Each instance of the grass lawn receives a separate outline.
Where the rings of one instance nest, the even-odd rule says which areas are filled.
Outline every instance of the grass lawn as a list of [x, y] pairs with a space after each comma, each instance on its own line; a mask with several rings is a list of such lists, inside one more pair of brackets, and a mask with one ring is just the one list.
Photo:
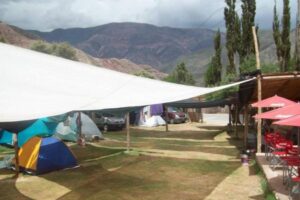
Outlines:
[[[241, 165], [238, 159], [239, 151], [238, 147], [242, 141], [228, 139], [222, 129], [218, 128], [212, 130], [198, 129], [188, 130], [189, 123], [186, 125], [187, 130], [172, 131], [167, 133], [163, 131], [163, 128], [145, 129], [132, 129], [132, 146], [136, 154], [130, 154], [124, 153], [126, 142], [125, 131], [104, 133], [106, 140], [93, 144], [89, 144], [83, 148], [76, 145], [71, 145], [70, 147], [80, 164], [78, 168], [53, 172], [38, 176], [36, 180], [31, 176], [27, 175], [23, 175], [21, 181], [16, 181], [10, 178], [14, 173], [7, 170], [0, 170], [0, 199], [29, 199], [40, 198], [47, 199], [43, 193], [51, 193], [51, 188], [60, 187], [64, 188], [65, 193], [60, 189], [61, 194], [56, 195], [57, 199], [160, 199], [164, 200], [169, 199], [203, 199], [212, 192], [213, 189], [229, 175], [233, 173]], [[152, 156], [140, 154], [138, 149], [157, 150], [171, 150], [177, 152], [189, 154], [189, 152], [209, 153], [216, 156], [221, 155], [231, 156], [233, 160], [225, 161], [184, 158]], [[176, 129], [176, 125], [172, 125], [172, 129]], [[0, 149], [0, 154], [6, 151]], [[46, 188], [50, 188], [44, 190], [39, 187]]]

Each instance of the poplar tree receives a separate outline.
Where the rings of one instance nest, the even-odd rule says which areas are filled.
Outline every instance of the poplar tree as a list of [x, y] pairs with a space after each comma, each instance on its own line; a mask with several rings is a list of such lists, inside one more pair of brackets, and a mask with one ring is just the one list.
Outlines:
[[206, 71], [205, 76], [205, 85], [208, 86], [219, 85], [221, 82], [222, 64], [221, 61], [221, 53], [222, 49], [221, 44], [221, 34], [219, 29], [214, 39], [214, 42], [215, 54], [212, 59]]
[[281, 36], [282, 44], [282, 66], [281, 64], [282, 71], [287, 71], [290, 59], [291, 44], [290, 39], [290, 27], [291, 29], [290, 20], [291, 17], [290, 14], [289, 0], [284, 0], [284, 4], [282, 20], [282, 32]]
[[221, 56], [222, 52], [221, 41], [221, 34], [219, 29], [218, 32], [216, 34], [214, 41], [215, 54], [214, 59], [215, 68], [216, 68], [215, 74], [216, 80], [216, 84], [219, 85], [221, 81], [222, 69]]
[[241, 0], [242, 4], [241, 6], [242, 10], [241, 25], [242, 28], [241, 47], [240, 55], [241, 63], [245, 60], [244, 59], [255, 53], [254, 41], [252, 31], [252, 27], [255, 26], [256, 6], [256, 1], [254, 0]]
[[274, 12], [273, 21], [273, 37], [276, 47], [276, 53], [278, 61], [281, 67], [282, 52], [280, 51], [282, 50], [281, 47], [282, 44], [281, 37], [280, 24], [277, 12], [277, 7], [275, 3], [273, 14]]
[[236, 74], [236, 72], [234, 60], [234, 55], [237, 49], [236, 48], [236, 43], [235, 39], [236, 35], [236, 29], [237, 21], [236, 23], [237, 15], [235, 10], [235, 6], [236, 0], [225, 0], [225, 1], [227, 5], [224, 10], [225, 23], [226, 27], [226, 44], [228, 60], [229, 63], [227, 67], [226, 72], [228, 74]]
[[283, 72], [287, 71], [289, 66], [290, 58], [291, 45], [290, 38], [290, 26], [291, 28], [290, 21], [290, 13], [289, 0], [283, 0], [284, 5], [283, 7], [282, 26], [282, 30], [281, 32], [280, 25], [280, 24], [277, 12], [276, 4], [275, 3], [274, 9], [273, 30], [273, 36], [276, 47], [276, 51], [277, 57], [280, 67], [280, 71]]

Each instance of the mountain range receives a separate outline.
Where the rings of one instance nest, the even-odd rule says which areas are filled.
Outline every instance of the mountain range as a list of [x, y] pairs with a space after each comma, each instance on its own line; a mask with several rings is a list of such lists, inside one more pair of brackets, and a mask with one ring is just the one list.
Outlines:
[[[9, 40], [21, 46], [28, 46], [37, 40], [44, 40], [48, 42], [67, 42], [73, 46], [77, 53], [80, 61], [132, 74], [142, 71], [146, 71], [156, 78], [161, 78], [172, 71], [180, 62], [184, 62], [195, 78], [198, 86], [203, 84], [203, 76], [210, 60], [214, 53], [213, 42], [216, 31], [205, 29], [191, 29], [164, 27], [158, 27], [150, 24], [130, 23], [111, 23], [95, 27], [85, 28], [58, 29], [48, 32], [42, 32], [34, 30], [23, 30], [16, 27], [6, 25], [6, 29], [15, 31], [18, 36]], [[276, 63], [275, 45], [273, 40], [272, 31], [266, 30], [264, 31], [259, 31], [260, 51], [261, 63]], [[226, 66], [227, 61], [225, 48], [223, 47], [222, 56], [223, 65]], [[224, 46], [225, 40], [225, 34], [221, 33], [222, 43]], [[295, 38], [292, 31], [291, 35], [292, 45]], [[3, 35], [3, 30], [1, 33], [1, 28], [5, 25], [0, 23], [0, 34]], [[10, 37], [6, 32], [6, 39]]]
[[[97, 58], [90, 55], [77, 48], [72, 47], [76, 54], [76, 58], [77, 58], [79, 62], [90, 64], [101, 67], [107, 68], [113, 70], [131, 74], [142, 73], [140, 72], [145, 72], [156, 79], [160, 79], [164, 78], [167, 74], [161, 72], [148, 65], [140, 65], [133, 62], [125, 58], [121, 59], [111, 58]], [[37, 35], [23, 29], [0, 22], [0, 37], [4, 39], [6, 43], [26, 48], [30, 48], [36, 42], [43, 39]]]

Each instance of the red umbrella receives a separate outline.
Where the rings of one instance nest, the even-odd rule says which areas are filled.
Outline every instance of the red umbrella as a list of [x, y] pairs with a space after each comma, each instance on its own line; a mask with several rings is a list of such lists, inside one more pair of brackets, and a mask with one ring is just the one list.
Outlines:
[[251, 104], [252, 107], [262, 107], [260, 108], [269, 107], [282, 107], [287, 106], [293, 104], [295, 104], [295, 102], [285, 98], [275, 95], [274, 96], [260, 101], [255, 103]]
[[296, 103], [293, 103], [293, 104], [280, 108], [266, 112], [253, 116], [257, 119], [266, 119], [279, 120], [288, 118], [296, 115], [300, 115], [300, 104]]
[[274, 122], [273, 124], [288, 126], [291, 126], [300, 127], [300, 114], [293, 116], [286, 119], [285, 119], [278, 121]]
[[[300, 115], [295, 115], [295, 116], [282, 120], [274, 122], [273, 124], [279, 125], [288, 126], [300, 127]], [[300, 152], [300, 148], [299, 143], [300, 139], [299, 128], [298, 129], [298, 152]]]

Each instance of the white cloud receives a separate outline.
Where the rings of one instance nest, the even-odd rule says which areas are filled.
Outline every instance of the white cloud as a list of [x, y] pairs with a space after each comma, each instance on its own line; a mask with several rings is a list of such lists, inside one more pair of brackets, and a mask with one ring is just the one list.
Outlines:
[[[216, 28], [224, 26], [223, 17], [224, 0], [145, 0], [88, 0], [84, 1], [80, 0], [51, 0], [47, 1], [35, 0], [1, 0], [0, 9], [0, 20], [4, 21], [8, 23], [28, 29], [51, 30], [57, 28], [84, 27], [95, 26], [112, 22], [138, 22], [149, 23], [162, 26], [185, 27], [199, 27]], [[257, 0], [257, 23], [264, 28], [270, 28], [272, 23], [274, 0]], [[296, 0], [291, 0], [292, 21], [296, 20]], [[281, 12], [281, 4], [282, 0], [278, 0], [278, 11]]]

